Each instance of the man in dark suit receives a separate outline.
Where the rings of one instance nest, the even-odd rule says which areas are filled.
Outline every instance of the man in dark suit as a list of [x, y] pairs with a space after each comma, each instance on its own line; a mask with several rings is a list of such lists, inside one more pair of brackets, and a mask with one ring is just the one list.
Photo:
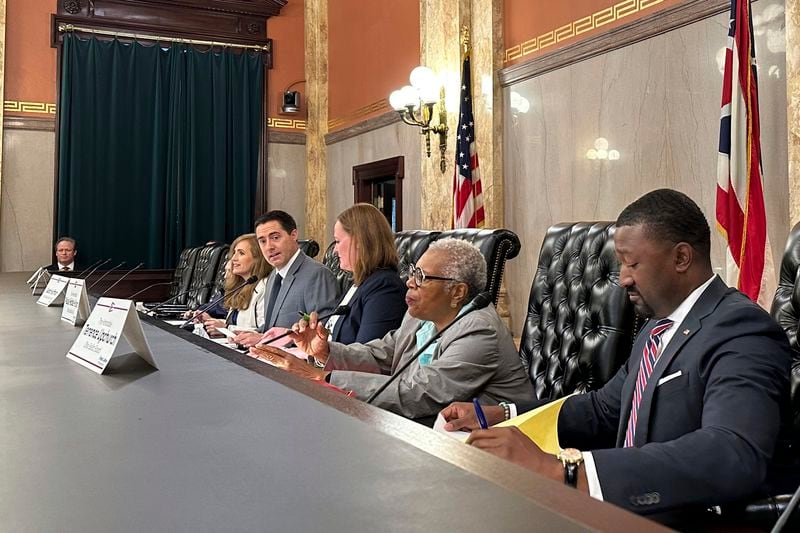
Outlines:
[[[545, 453], [515, 427], [474, 431], [467, 442], [556, 480], [562, 480], [596, 497], [641, 514], [663, 513], [705, 508], [747, 497], [763, 484], [776, 441], [783, 409], [788, 404], [789, 346], [785, 335], [769, 315], [737, 290], [729, 288], [711, 272], [709, 226], [697, 205], [682, 193], [664, 189], [651, 192], [627, 207], [618, 218], [614, 238], [616, 253], [621, 263], [620, 284], [626, 288], [638, 314], [651, 318], [635, 340], [630, 359], [604, 387], [597, 391], [571, 397], [563, 405], [558, 417], [558, 437], [564, 449], [558, 460]], [[451, 429], [476, 427], [467, 405], [454, 404], [442, 411]], [[489, 408], [493, 423], [504, 418], [504, 412]]]
[[79, 270], [76, 264], [75, 259], [77, 252], [77, 248], [76, 241], [70, 237], [63, 236], [55, 244], [55, 250], [56, 262], [48, 266], [46, 270], [50, 271], [73, 272]]
[[289, 328], [301, 318], [301, 314], [316, 311], [321, 315], [328, 313], [334, 308], [339, 299], [339, 287], [333, 274], [327, 267], [304, 254], [297, 242], [298, 232], [295, 220], [288, 213], [278, 210], [273, 210], [259, 217], [255, 222], [255, 231], [258, 242], [265, 259], [273, 268], [268, 279], [264, 305], [265, 321], [259, 333], [243, 333], [234, 338], [235, 342], [244, 346], [252, 346], [263, 339], [263, 333], [274, 327]]

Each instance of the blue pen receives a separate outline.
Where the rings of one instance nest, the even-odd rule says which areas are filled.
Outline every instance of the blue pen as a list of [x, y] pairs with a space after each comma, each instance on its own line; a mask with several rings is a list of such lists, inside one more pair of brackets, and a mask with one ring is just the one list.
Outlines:
[[475, 410], [481, 429], [488, 429], [488, 425], [484, 414], [479, 402], [478, 398], [474, 398], [473, 403]]

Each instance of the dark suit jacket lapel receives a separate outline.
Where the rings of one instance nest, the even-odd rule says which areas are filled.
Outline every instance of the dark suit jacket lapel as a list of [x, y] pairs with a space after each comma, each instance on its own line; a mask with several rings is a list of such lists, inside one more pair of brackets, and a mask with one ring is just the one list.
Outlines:
[[[702, 327], [702, 320], [714, 310], [724, 295], [728, 288], [719, 278], [715, 278], [690, 311], [681, 324], [673, 325], [676, 329], [669, 343], [660, 355], [644, 390], [639, 408], [634, 444], [639, 446], [647, 442], [648, 436], [650, 414], [655, 390], [659, 381], [668, 367], [685, 345]], [[630, 400], [626, 410], [630, 413]], [[623, 429], [623, 440], [625, 429]], [[627, 424], [627, 417], [624, 423]]]

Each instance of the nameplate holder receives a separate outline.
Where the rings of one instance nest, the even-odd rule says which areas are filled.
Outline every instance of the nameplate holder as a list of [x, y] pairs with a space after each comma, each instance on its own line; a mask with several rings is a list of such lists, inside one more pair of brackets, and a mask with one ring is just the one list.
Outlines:
[[46, 269], [41, 269], [31, 283], [31, 295], [40, 295], [43, 291], [46, 286], [49, 282], [51, 277], [50, 273]]
[[131, 300], [108, 298], [100, 298], [85, 323], [78, 337], [67, 354], [67, 358], [98, 374], [103, 374], [112, 358], [117, 354], [120, 342], [123, 336], [136, 354], [154, 368], [158, 368], [146, 339], [137, 313]]
[[75, 326], [82, 326], [90, 315], [90, 305], [85, 285], [85, 280], [76, 278], [69, 280], [64, 299], [64, 305], [62, 310], [61, 319]]
[[35, 282], [35, 281], [43, 272], [47, 272], [45, 267], [40, 267], [27, 279], [26, 284], [30, 285]]
[[70, 279], [59, 275], [53, 275], [36, 303], [45, 306], [50, 306], [61, 305], [64, 301], [64, 294]]

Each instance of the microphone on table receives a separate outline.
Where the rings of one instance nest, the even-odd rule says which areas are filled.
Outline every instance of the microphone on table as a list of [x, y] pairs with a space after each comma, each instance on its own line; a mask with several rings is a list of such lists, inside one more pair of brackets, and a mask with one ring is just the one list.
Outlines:
[[411, 363], [417, 360], [420, 356], [434, 341], [439, 339], [442, 335], [462, 318], [473, 311], [485, 308], [492, 302], [492, 298], [489, 292], [488, 291], [477, 294], [465, 307], [465, 311], [460, 314], [449, 324], [435, 335], [430, 338], [420, 349], [391, 375], [365, 402], [370, 404], [393, 382], [409, 367]]
[[793, 495], [790, 501], [785, 509], [779, 517], [770, 533], [781, 533], [785, 527], [800, 502], [800, 485]]
[[[202, 313], [213, 307], [225, 298], [226, 294], [221, 294], [218, 298], [216, 298], [207, 304], [195, 311], [195, 315], [188, 319], [182, 324], [179, 327], [183, 329], [194, 321], [197, 315]], [[254, 284], [258, 281], [258, 277], [254, 275], [250, 277], [242, 283], [227, 293], [228, 296], [235, 294], [245, 287], [245, 286]]]
[[[350, 311], [350, 305], [339, 305], [330, 313], [326, 315], [320, 316], [317, 320], [321, 322], [330, 318], [333, 316], [343, 316], [347, 315]], [[276, 341], [284, 338], [292, 333], [291, 328], [285, 332], [275, 337], [265, 341], [257, 343], [255, 346], [258, 346]]]
[[107, 271], [97, 280], [90, 286], [87, 288], [87, 292], [89, 290], [96, 285], [109, 274], [126, 263], [123, 261], [111, 269]]
[[100, 296], [101, 297], [105, 296], [106, 294], [124, 279], [124, 278], [144, 265], [144, 262], [142, 262], [137, 265], [118, 278], [118, 280], [106, 289]]
[[[196, 291], [214, 286], [216, 282], [208, 282], [198, 287], [192, 288], [173, 296], [162, 302], [147, 310], [147, 314], [153, 316], [155, 312], [168, 304], [172, 301]], [[171, 284], [175, 281], [165, 282]], [[145, 290], [149, 289], [151, 287], [147, 287]]]
[[[79, 273], [77, 275], [78, 278], [82, 278], [85, 273], [94, 268], [100, 266], [100, 265], [103, 261], [104, 260], [100, 259]], [[111, 260], [110, 258], [105, 261], [107, 262]]]
[[126, 299], [133, 300], [134, 297], [151, 289], [160, 286], [166, 285], [170, 285], [174, 282], [171, 279], [170, 281], [154, 283], [134, 293]]
[[78, 276], [78, 277], [83, 279], [88, 280], [89, 276], [90, 276], [99, 268], [112, 260], [109, 258], [104, 261], [101, 262], [96, 266], [85, 276]]

